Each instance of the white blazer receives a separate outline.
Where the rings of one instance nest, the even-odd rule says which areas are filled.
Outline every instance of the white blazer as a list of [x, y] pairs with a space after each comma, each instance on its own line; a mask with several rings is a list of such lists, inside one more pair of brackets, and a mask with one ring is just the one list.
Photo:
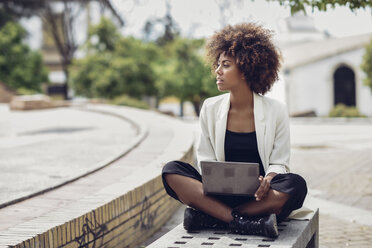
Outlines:
[[[266, 175], [271, 172], [279, 173], [289, 173], [290, 143], [289, 118], [285, 105], [275, 100], [254, 93], [254, 117], [257, 141], [258, 147], [258, 151], [264, 167]], [[201, 129], [199, 141], [197, 147], [197, 155], [198, 165], [200, 172], [200, 161], [225, 161], [224, 147], [228, 113], [230, 106], [230, 93], [225, 94], [206, 99], [203, 104], [200, 114], [200, 125]]]

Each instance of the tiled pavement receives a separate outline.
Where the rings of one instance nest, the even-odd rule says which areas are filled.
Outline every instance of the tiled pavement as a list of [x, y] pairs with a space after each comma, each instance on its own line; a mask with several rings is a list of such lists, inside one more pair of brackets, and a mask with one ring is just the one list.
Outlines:
[[368, 248], [372, 247], [372, 226], [361, 225], [357, 223], [349, 222], [338, 219], [332, 216], [327, 215], [323, 214], [320, 218], [320, 235], [319, 239], [321, 248], [340, 248], [344, 247], [361, 248]]
[[336, 123], [331, 121], [327, 121], [315, 123], [298, 121], [292, 121], [291, 129], [292, 135], [292, 147], [291, 166], [294, 171], [299, 173], [306, 178], [310, 190], [309, 194], [319, 200], [320, 216], [320, 247], [331, 248], [347, 247], [362, 248], [372, 247], [372, 120], [364, 121]]

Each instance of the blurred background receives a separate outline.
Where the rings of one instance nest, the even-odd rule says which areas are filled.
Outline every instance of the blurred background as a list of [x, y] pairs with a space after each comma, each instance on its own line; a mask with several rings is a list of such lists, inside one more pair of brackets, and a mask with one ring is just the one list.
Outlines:
[[197, 116], [203, 99], [218, 94], [209, 66], [204, 59], [204, 45], [207, 38], [225, 25], [243, 22], [255, 22], [273, 30], [274, 40], [283, 53], [283, 64], [279, 80], [269, 95], [287, 103], [291, 116], [372, 116], [371, 78], [372, 74], [371, 49], [372, 27], [371, 9], [367, 1], [291, 1], [207, 0], [203, 1], [159, 0], [42, 1], [17, 1], [0, 2], [0, 100], [8, 103], [13, 95], [45, 94], [55, 100], [88, 99], [99, 99], [110, 103], [157, 109], [170, 114], [180, 116]]

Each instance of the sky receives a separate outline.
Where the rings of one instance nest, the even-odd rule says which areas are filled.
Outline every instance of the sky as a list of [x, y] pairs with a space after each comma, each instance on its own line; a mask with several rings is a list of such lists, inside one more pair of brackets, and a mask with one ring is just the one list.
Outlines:
[[[208, 37], [221, 28], [226, 24], [234, 24], [242, 22], [253, 21], [273, 30], [278, 36], [280, 33], [280, 28], [283, 24], [285, 18], [290, 16], [290, 7], [280, 6], [278, 2], [274, 1], [258, 0], [230, 0], [230, 6], [223, 9], [224, 15], [221, 15], [221, 11], [216, 3], [222, 1], [218, 0], [168, 0], [171, 6], [171, 13], [183, 36], [197, 38]], [[308, 16], [312, 17], [316, 28], [321, 32], [326, 31], [335, 37], [342, 37], [367, 33], [372, 33], [372, 9], [352, 11], [346, 7], [336, 7], [336, 9], [331, 9], [326, 12], [313, 11], [309, 8], [307, 11]], [[143, 28], [147, 20], [164, 17], [166, 12], [166, 0], [111, 0], [114, 6], [125, 21], [125, 26], [120, 30], [125, 35], [131, 35], [139, 38], [143, 38]], [[22, 22], [30, 34], [28, 43], [35, 49], [40, 48], [41, 40], [41, 24], [37, 17], [29, 19], [24, 19]], [[97, 4], [91, 3], [93, 24], [99, 22], [99, 11]], [[78, 32], [78, 43], [84, 43], [86, 36], [86, 32]], [[86, 19], [82, 17], [79, 24], [84, 23]]]
[[[216, 2], [222, 2], [218, 0], [169, 0], [172, 16], [180, 28], [183, 35], [190, 37], [208, 37], [215, 31], [221, 28], [223, 23], [228, 24], [233, 24], [241, 22], [252, 21], [257, 22], [279, 33], [279, 27], [283, 20], [290, 15], [290, 7], [280, 6], [278, 2], [274, 1], [256, 0], [230, 0], [231, 4], [229, 7], [224, 9], [225, 15], [225, 22], [221, 21], [221, 13]], [[341, 37], [372, 32], [372, 9], [358, 10], [353, 13], [348, 7], [337, 7], [326, 12], [313, 11], [308, 7], [307, 12], [308, 16], [312, 17], [316, 28], [321, 31], [327, 30], [330, 34], [336, 37]], [[163, 17], [166, 11], [166, 0], [138, 0], [136, 5], [133, 0], [113, 0], [113, 4], [126, 21], [126, 26], [123, 30], [124, 34], [129, 34], [140, 37], [142, 28], [147, 19]]]

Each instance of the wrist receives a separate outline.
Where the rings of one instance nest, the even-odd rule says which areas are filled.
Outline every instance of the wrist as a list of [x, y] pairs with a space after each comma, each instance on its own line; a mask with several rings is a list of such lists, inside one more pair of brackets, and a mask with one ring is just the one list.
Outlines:
[[272, 172], [269, 173], [264, 177], [267, 178], [271, 181], [271, 179], [275, 177], [277, 174], [278, 173]]

